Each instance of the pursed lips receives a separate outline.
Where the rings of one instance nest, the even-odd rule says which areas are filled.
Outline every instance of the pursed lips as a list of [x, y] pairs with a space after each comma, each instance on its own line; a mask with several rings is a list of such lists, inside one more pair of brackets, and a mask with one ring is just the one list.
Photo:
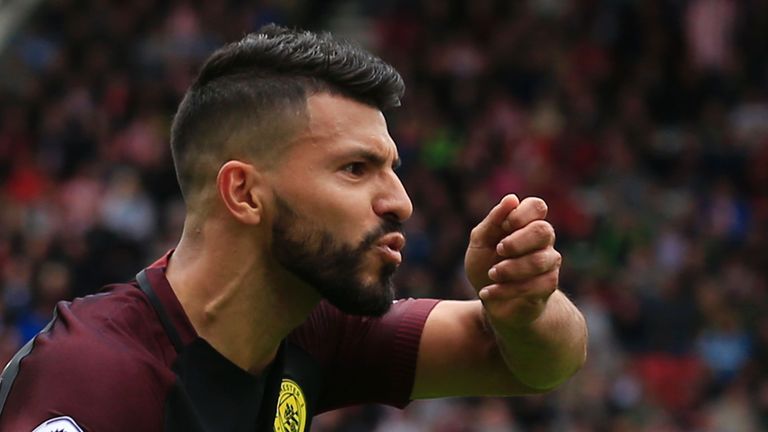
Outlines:
[[376, 249], [379, 250], [386, 259], [398, 265], [402, 262], [402, 258], [401, 251], [405, 245], [406, 241], [404, 235], [398, 232], [393, 232], [382, 236], [376, 244]]

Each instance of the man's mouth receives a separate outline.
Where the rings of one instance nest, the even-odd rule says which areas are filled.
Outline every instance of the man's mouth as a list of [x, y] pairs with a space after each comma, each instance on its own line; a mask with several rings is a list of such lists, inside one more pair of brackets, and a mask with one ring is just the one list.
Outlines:
[[392, 262], [396, 265], [399, 265], [402, 261], [401, 251], [405, 245], [406, 240], [402, 233], [394, 232], [382, 236], [375, 245], [375, 249], [379, 251], [385, 259]]

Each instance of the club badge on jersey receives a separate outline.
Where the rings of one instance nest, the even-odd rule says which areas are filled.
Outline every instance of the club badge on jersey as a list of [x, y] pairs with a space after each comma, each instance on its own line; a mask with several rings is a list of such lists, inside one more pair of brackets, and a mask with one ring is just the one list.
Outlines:
[[274, 426], [274, 432], [304, 432], [306, 422], [307, 410], [305, 398], [303, 392], [297, 383], [292, 380], [285, 378], [282, 382], [279, 395]]
[[71, 417], [65, 416], [57, 417], [46, 421], [34, 429], [32, 432], [84, 432], [75, 422]]

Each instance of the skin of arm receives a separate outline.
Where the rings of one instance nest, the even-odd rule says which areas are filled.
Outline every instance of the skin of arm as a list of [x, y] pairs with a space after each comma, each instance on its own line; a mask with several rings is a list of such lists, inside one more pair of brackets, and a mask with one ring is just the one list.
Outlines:
[[521, 202], [513, 195], [507, 195], [472, 232], [465, 260], [465, 266], [469, 280], [478, 292], [481, 301], [444, 301], [436, 306], [424, 326], [412, 398], [455, 396], [514, 395], [537, 393], [552, 389], [573, 375], [583, 364], [586, 358], [586, 324], [582, 315], [564, 294], [557, 289], [561, 257], [554, 247], [554, 229], [545, 219], [547, 208], [543, 200], [531, 197]]

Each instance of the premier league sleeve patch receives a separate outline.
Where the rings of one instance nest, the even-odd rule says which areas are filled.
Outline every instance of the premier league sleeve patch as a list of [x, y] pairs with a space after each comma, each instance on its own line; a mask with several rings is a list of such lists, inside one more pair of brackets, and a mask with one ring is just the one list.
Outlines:
[[32, 431], [33, 432], [84, 432], [75, 422], [71, 417], [65, 416], [49, 419]]

